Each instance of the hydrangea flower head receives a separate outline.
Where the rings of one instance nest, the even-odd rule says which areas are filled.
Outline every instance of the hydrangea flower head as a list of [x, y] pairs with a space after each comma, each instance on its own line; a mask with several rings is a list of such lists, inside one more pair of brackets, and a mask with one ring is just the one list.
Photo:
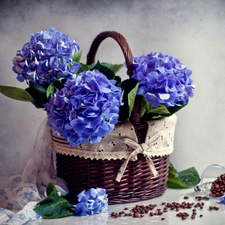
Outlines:
[[87, 191], [88, 192], [83, 191], [77, 196], [78, 198], [79, 203], [76, 206], [76, 214], [80, 216], [84, 216], [102, 213], [103, 212], [107, 212], [109, 209], [108, 204], [108, 200], [107, 195], [105, 189], [101, 188], [92, 188]]
[[192, 83], [190, 76], [192, 73], [192, 71], [188, 69], [181, 63], [179, 59], [171, 56], [166, 55], [163, 53], [151, 53], [147, 55], [143, 54], [142, 56], [138, 57], [134, 57], [134, 69], [132, 78], [139, 80], [139, 86], [137, 94], [144, 96], [147, 101], [154, 107], [156, 107], [160, 104], [164, 104], [167, 108], [177, 106], [181, 106], [186, 104], [188, 99], [194, 95], [194, 89], [195, 87]]
[[31, 81], [40, 84], [49, 84], [55, 79], [62, 77], [66, 78], [70, 76], [80, 68], [80, 66], [77, 62], [70, 65], [72, 62], [72, 58], [75, 52], [79, 51], [79, 45], [75, 39], [69, 39], [68, 35], [60, 32], [53, 27], [49, 29], [50, 30], [37, 32], [30, 36], [29, 42], [24, 45], [22, 49], [17, 51], [17, 55], [13, 59], [13, 71], [17, 74], [17, 78], [21, 83], [25, 80]]
[[115, 86], [116, 80], [108, 80], [106, 76], [97, 70], [92, 71], [85, 71], [68, 79], [61, 90], [52, 95], [49, 102], [46, 106], [48, 119], [49, 119], [49, 125], [55, 134], [64, 136], [63, 137], [68, 141], [71, 146], [75, 146], [81, 143], [87, 142], [88, 143], [99, 143], [102, 137], [107, 136], [109, 132], [113, 130], [118, 120], [119, 108], [122, 103], [122, 99], [123, 93], [121, 88]]

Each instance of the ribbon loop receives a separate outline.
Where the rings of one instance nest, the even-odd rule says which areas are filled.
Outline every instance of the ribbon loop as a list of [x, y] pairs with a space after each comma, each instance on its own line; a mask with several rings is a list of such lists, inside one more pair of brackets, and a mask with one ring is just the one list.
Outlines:
[[125, 171], [127, 167], [128, 162], [139, 154], [143, 154], [145, 157], [151, 172], [152, 172], [153, 176], [155, 177], [159, 175], [157, 171], [151, 158], [151, 154], [146, 150], [150, 149], [151, 144], [159, 138], [160, 137], [158, 137], [153, 140], [150, 141], [150, 140], [145, 143], [139, 144], [131, 139], [125, 138], [124, 137], [124, 142], [128, 144], [135, 149], [128, 157], [121, 166], [118, 172], [116, 179], [117, 182], [120, 182]]

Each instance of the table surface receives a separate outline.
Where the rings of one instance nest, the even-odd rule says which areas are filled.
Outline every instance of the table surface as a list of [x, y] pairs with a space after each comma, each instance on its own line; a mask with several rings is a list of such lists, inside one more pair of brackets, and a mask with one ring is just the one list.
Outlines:
[[[192, 189], [167, 189], [165, 193], [162, 195], [153, 199], [138, 202], [134, 203], [125, 204], [111, 205], [108, 213], [103, 213], [90, 216], [81, 217], [75, 216], [68, 217], [59, 219], [49, 220], [42, 220], [41, 225], [73, 224], [80, 225], [116, 225], [121, 224], [126, 225], [138, 224], [145, 225], [162, 224], [179, 225], [183, 224], [188, 225], [202, 225], [200, 224], [209, 225], [225, 225], [225, 205], [220, 203], [217, 201], [212, 199], [208, 200], [196, 200], [195, 196], [206, 196], [201, 192], [197, 193]], [[170, 203], [175, 202], [180, 203], [184, 202], [189, 203], [194, 203], [191, 209], [186, 209], [180, 208], [179, 212], [175, 210], [167, 209], [169, 210], [161, 215], [149, 216], [150, 211], [141, 218], [135, 218], [128, 216], [123, 216], [116, 218], [112, 217], [110, 212], [114, 212], [118, 213], [122, 211], [129, 213], [131, 209], [137, 205], [142, 205], [146, 206], [150, 204], [157, 204], [156, 208], [152, 210], [154, 213], [158, 209], [162, 209], [166, 206], [162, 204], [163, 202]], [[204, 202], [203, 208], [197, 207], [195, 219], [191, 219], [192, 211], [195, 207], [195, 204], [199, 202]], [[180, 212], [186, 212], [190, 215], [187, 219], [183, 220], [175, 215]], [[209, 206], [214, 206], [219, 207], [219, 210], [209, 210]], [[188, 199], [184, 199], [184, 196], [188, 196]], [[129, 209], [125, 210], [126, 206]]]

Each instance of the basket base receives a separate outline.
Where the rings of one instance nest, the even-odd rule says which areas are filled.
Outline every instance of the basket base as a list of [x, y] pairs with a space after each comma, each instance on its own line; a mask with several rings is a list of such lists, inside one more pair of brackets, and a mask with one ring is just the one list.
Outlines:
[[105, 188], [108, 195], [108, 204], [115, 204], [135, 202], [153, 198], [163, 194], [167, 188], [168, 171], [169, 159], [169, 155], [161, 157], [152, 157], [152, 160], [159, 174], [158, 178], [153, 176], [149, 168], [143, 155], [138, 155], [138, 160], [129, 162], [126, 170], [120, 183], [115, 181], [117, 173], [124, 160], [93, 160], [70, 156], [57, 153], [57, 175], [66, 181], [70, 189], [70, 193], [65, 198], [72, 204], [77, 204], [77, 196], [82, 190], [86, 190], [98, 187]]

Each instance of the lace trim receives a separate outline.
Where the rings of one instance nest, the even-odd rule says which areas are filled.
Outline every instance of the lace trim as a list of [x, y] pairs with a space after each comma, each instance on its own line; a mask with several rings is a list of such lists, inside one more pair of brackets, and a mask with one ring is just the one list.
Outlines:
[[[111, 152], [99, 152], [83, 150], [79, 150], [74, 148], [65, 146], [60, 144], [53, 141], [53, 149], [58, 153], [73, 156], [77, 156], [82, 157], [86, 159], [89, 159], [94, 160], [92, 159], [111, 160], [111, 159], [115, 160], [120, 159], [118, 160], [127, 159], [132, 152], [133, 151], [129, 151]], [[168, 148], [164, 149], [156, 149], [151, 151], [150, 153], [152, 157], [157, 156], [163, 156], [171, 154], [173, 152], [173, 148]]]

